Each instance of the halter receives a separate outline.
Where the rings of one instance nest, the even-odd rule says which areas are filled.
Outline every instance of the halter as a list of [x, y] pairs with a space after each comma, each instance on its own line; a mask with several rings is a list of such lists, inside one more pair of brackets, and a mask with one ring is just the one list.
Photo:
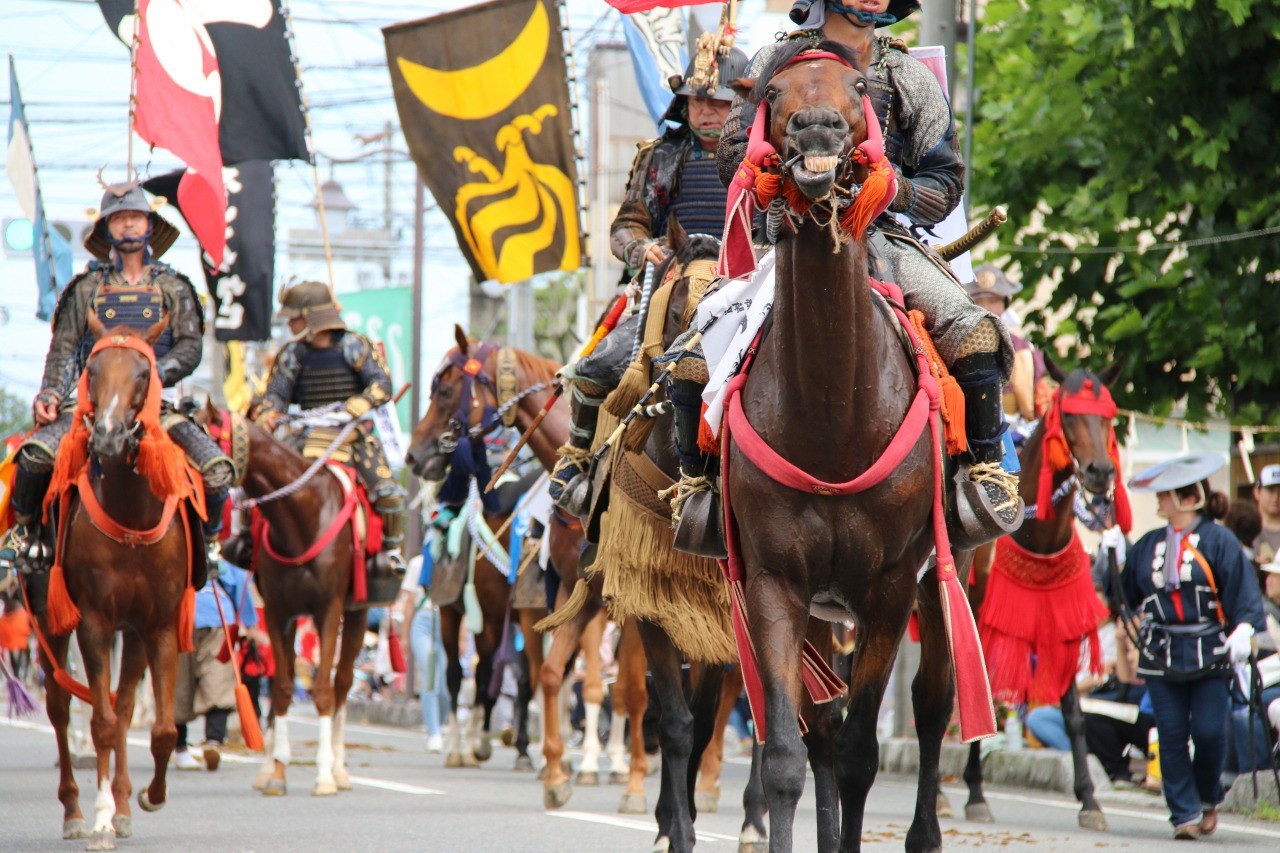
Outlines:
[[444, 375], [450, 367], [456, 367], [464, 374], [459, 405], [449, 420], [449, 429], [437, 439], [439, 451], [445, 455], [453, 455], [464, 432], [468, 432], [474, 437], [480, 437], [493, 430], [499, 422], [497, 407], [486, 404], [478, 427], [469, 430], [470, 411], [473, 403], [474, 387], [477, 382], [488, 389], [496, 402], [498, 398], [497, 384], [484, 370], [484, 362], [499, 347], [482, 341], [474, 350], [474, 355], [469, 356], [457, 351], [451, 351], [433, 377], [431, 387], [431, 395], [435, 394]]
[[[1061, 387], [1055, 392], [1052, 402], [1043, 422], [1044, 433], [1040, 476], [1035, 518], [1046, 521], [1055, 517], [1054, 503], [1058, 493], [1050, 493], [1053, 474], [1069, 469], [1073, 472], [1067, 483], [1074, 482], [1079, 465], [1063, 428], [1062, 415], [1090, 415], [1104, 418], [1107, 422], [1107, 453], [1117, 472], [1112, 494], [1104, 498], [1105, 503], [1114, 501], [1114, 523], [1118, 523], [1126, 533], [1131, 527], [1132, 521], [1127, 492], [1119, 478], [1120, 465], [1117, 440], [1113, 422], [1118, 410], [1109, 390], [1103, 384], [1092, 379], [1085, 379], [1080, 390], [1069, 394]], [[1096, 518], [1098, 513], [1090, 511]]]

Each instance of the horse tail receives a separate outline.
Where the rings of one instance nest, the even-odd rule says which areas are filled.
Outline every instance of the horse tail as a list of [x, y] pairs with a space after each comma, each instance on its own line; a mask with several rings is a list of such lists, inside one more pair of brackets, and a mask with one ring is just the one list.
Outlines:
[[534, 625], [535, 632], [543, 633], [558, 628], [567, 623], [577, 616], [588, 602], [590, 597], [590, 582], [586, 579], [579, 579], [570, 597], [564, 605]]

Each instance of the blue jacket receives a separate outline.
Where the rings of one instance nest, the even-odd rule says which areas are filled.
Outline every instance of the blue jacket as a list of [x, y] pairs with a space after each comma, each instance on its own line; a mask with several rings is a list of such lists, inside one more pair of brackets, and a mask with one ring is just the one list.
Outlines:
[[1190, 549], [1183, 548], [1181, 562], [1169, 540], [1171, 530], [1166, 526], [1148, 532], [1130, 548], [1120, 582], [1127, 605], [1142, 616], [1138, 672], [1145, 677], [1182, 680], [1230, 670], [1226, 654], [1226, 637], [1240, 624], [1251, 624], [1257, 632], [1265, 629], [1261, 597], [1254, 572], [1238, 540], [1229, 530], [1201, 515], [1186, 534], [1185, 541], [1208, 563], [1208, 573]]
[[223, 560], [221, 564], [221, 574], [217, 581], [211, 579], [196, 594], [195, 628], [221, 628], [217, 603], [214, 599], [215, 590], [221, 601], [224, 615], [229, 626], [237, 621], [236, 609], [240, 607], [239, 622], [245, 627], [257, 627], [257, 617], [252, 595], [246, 588], [249, 581], [249, 573]]

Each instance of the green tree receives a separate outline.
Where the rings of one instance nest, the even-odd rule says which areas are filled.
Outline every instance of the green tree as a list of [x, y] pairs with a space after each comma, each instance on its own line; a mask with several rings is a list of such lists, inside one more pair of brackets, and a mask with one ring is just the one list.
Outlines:
[[[1114, 0], [1102, 4], [1067, 0], [990, 0], [978, 34], [978, 92], [972, 191], [977, 210], [1007, 203], [1011, 214], [1000, 241], [1029, 284], [1047, 278], [1058, 282], [1049, 307], [1067, 317], [1051, 332], [1078, 338], [1077, 354], [1099, 365], [1111, 355], [1123, 357], [1129, 389], [1122, 397], [1143, 410], [1166, 413], [1174, 401], [1185, 399], [1193, 418], [1214, 410], [1239, 422], [1280, 421], [1280, 299], [1280, 234], [1227, 242], [1213, 238], [1280, 226], [1280, 166], [1280, 5], [1262, 0]], [[1202, 240], [1201, 245], [1120, 252], [1089, 252], [1090, 248]]]
[[31, 415], [30, 402], [12, 393], [6, 389], [0, 387], [0, 439], [30, 428]]

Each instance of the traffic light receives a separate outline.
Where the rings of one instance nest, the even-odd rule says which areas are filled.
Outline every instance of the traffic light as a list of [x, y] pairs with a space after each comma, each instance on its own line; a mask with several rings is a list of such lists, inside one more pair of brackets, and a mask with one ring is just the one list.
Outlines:
[[[31, 221], [24, 217], [14, 217], [3, 220], [3, 236], [4, 252], [7, 257], [17, 257], [30, 255], [35, 241], [34, 230]], [[67, 241], [75, 255], [84, 254], [83, 242], [92, 224], [54, 220], [49, 224]]]

